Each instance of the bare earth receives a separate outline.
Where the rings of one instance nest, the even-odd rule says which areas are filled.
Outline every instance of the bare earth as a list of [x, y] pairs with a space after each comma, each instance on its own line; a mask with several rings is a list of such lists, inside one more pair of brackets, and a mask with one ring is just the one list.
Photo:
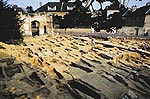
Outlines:
[[1, 84], [0, 99], [32, 99], [30, 98], [39, 99], [149, 99], [150, 95], [150, 55], [149, 51], [145, 51], [141, 50], [144, 43], [150, 44], [150, 40], [132, 39], [125, 39], [109, 38], [108, 40], [100, 39], [94, 39], [95, 43], [95, 48], [91, 51], [91, 39], [87, 37], [61, 36], [60, 35], [48, 36], [44, 36], [30, 37], [26, 37], [23, 44], [19, 45], [11, 45], [5, 44], [0, 42], [0, 76]]

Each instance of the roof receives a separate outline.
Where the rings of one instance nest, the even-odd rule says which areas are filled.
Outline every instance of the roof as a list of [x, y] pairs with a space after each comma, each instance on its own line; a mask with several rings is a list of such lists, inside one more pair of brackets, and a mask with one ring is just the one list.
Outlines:
[[150, 15], [150, 7], [149, 9], [146, 13], [146, 15]]
[[[73, 9], [75, 6], [74, 2], [67, 2], [63, 4], [59, 2], [48, 2], [48, 3], [35, 10], [35, 12], [67, 12]], [[62, 5], [62, 9], [61, 7]]]
[[116, 3], [112, 3], [109, 7], [108, 5], [106, 9], [109, 10], [119, 10], [120, 8], [124, 6], [125, 5], [123, 5], [118, 2], [114, 2]]
[[150, 12], [148, 10], [150, 9], [150, 5], [145, 6], [141, 7], [140, 8], [128, 15], [131, 16], [144, 16]]

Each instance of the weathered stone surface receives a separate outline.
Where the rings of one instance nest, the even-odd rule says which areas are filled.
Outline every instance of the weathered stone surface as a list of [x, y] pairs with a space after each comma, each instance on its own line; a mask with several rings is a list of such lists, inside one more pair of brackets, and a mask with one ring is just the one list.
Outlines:
[[[24, 39], [24, 44], [16, 46], [0, 43], [5, 49], [0, 49], [0, 52], [11, 55], [11, 56], [0, 54], [0, 85], [2, 89], [2, 92], [0, 96], [1, 99], [5, 98], [7, 99], [11, 97], [18, 99], [26, 98], [63, 99], [120, 99], [125, 97], [121, 97], [121, 94], [127, 95], [129, 99], [136, 98], [137, 95], [139, 99], [149, 99], [150, 88], [149, 81], [150, 70], [148, 66], [150, 65], [150, 60], [149, 56], [145, 53], [140, 54], [140, 53], [129, 49], [128, 45], [132, 45], [140, 49], [141, 44], [146, 41], [138, 40], [131, 43], [131, 40], [109, 39], [115, 46], [102, 46], [103, 44], [102, 39], [94, 39], [96, 43], [94, 50], [90, 50], [91, 46], [89, 42], [90, 38], [63, 36], [59, 36], [47, 37], [48, 36], [36, 37], [32, 38], [32, 37]], [[128, 93], [128, 90], [133, 91]], [[11, 57], [15, 57], [14, 59]], [[121, 48], [118, 47], [121, 46]]]
[[[10, 65], [3, 67], [5, 66], [0, 66], [0, 87], [1, 85], [0, 98], [3, 99], [10, 99], [14, 98], [18, 99], [23, 98], [37, 98], [38, 96], [42, 98], [47, 98], [49, 99], [51, 95], [51, 91], [53, 90], [53, 88], [51, 89], [52, 85], [57, 85], [57, 83], [56, 82], [51, 80], [51, 78], [45, 76], [45, 74], [42, 78], [43, 73], [41, 76], [37, 70], [30, 67], [31, 68], [27, 67], [31, 64], [18, 63], [20, 64], [14, 64]], [[8, 62], [10, 59], [11, 58], [6, 58], [0, 62]], [[63, 96], [62, 96], [62, 99], [66, 98]], [[6, 79], [9, 77], [11, 79]], [[59, 91], [58, 89], [55, 90]], [[66, 94], [67, 96], [67, 93]]]

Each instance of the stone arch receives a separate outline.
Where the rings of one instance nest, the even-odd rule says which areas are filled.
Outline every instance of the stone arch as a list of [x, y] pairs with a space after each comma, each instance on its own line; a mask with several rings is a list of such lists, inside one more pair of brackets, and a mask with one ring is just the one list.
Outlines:
[[39, 35], [39, 32], [40, 22], [36, 20], [32, 21], [31, 20], [31, 24], [32, 36]]

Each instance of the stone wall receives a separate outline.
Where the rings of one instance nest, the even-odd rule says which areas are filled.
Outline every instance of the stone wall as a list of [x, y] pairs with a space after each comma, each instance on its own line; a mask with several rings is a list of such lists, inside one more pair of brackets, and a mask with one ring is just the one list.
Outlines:
[[125, 26], [118, 30], [119, 33], [129, 35], [136, 35], [137, 31], [138, 33], [139, 36], [144, 35], [146, 34], [144, 33], [149, 33], [145, 35], [150, 35], [150, 15], [146, 15], [144, 23], [144, 27], [130, 26]]
[[145, 32], [146, 32], [150, 33], [150, 15], [146, 15], [145, 20], [145, 26], [144, 24]]
[[36, 14], [38, 13], [34, 13], [32, 14], [23, 15], [22, 13], [21, 18], [23, 21], [24, 19], [24, 23], [22, 27], [22, 32], [23, 30], [25, 35], [30, 35], [31, 37], [33, 33], [32, 22], [35, 21], [39, 23], [38, 32], [39, 30], [39, 35], [49, 34], [53, 32], [53, 23], [52, 16], [49, 15], [45, 13], [40, 13]]
[[[129, 27], [131, 26], [125, 26], [118, 30], [119, 33], [129, 35], [133, 35], [131, 36], [137, 35], [139, 36], [144, 35], [145, 32], [143, 27], [139, 27], [133, 26]], [[137, 33], [138, 31], [138, 34]]]

